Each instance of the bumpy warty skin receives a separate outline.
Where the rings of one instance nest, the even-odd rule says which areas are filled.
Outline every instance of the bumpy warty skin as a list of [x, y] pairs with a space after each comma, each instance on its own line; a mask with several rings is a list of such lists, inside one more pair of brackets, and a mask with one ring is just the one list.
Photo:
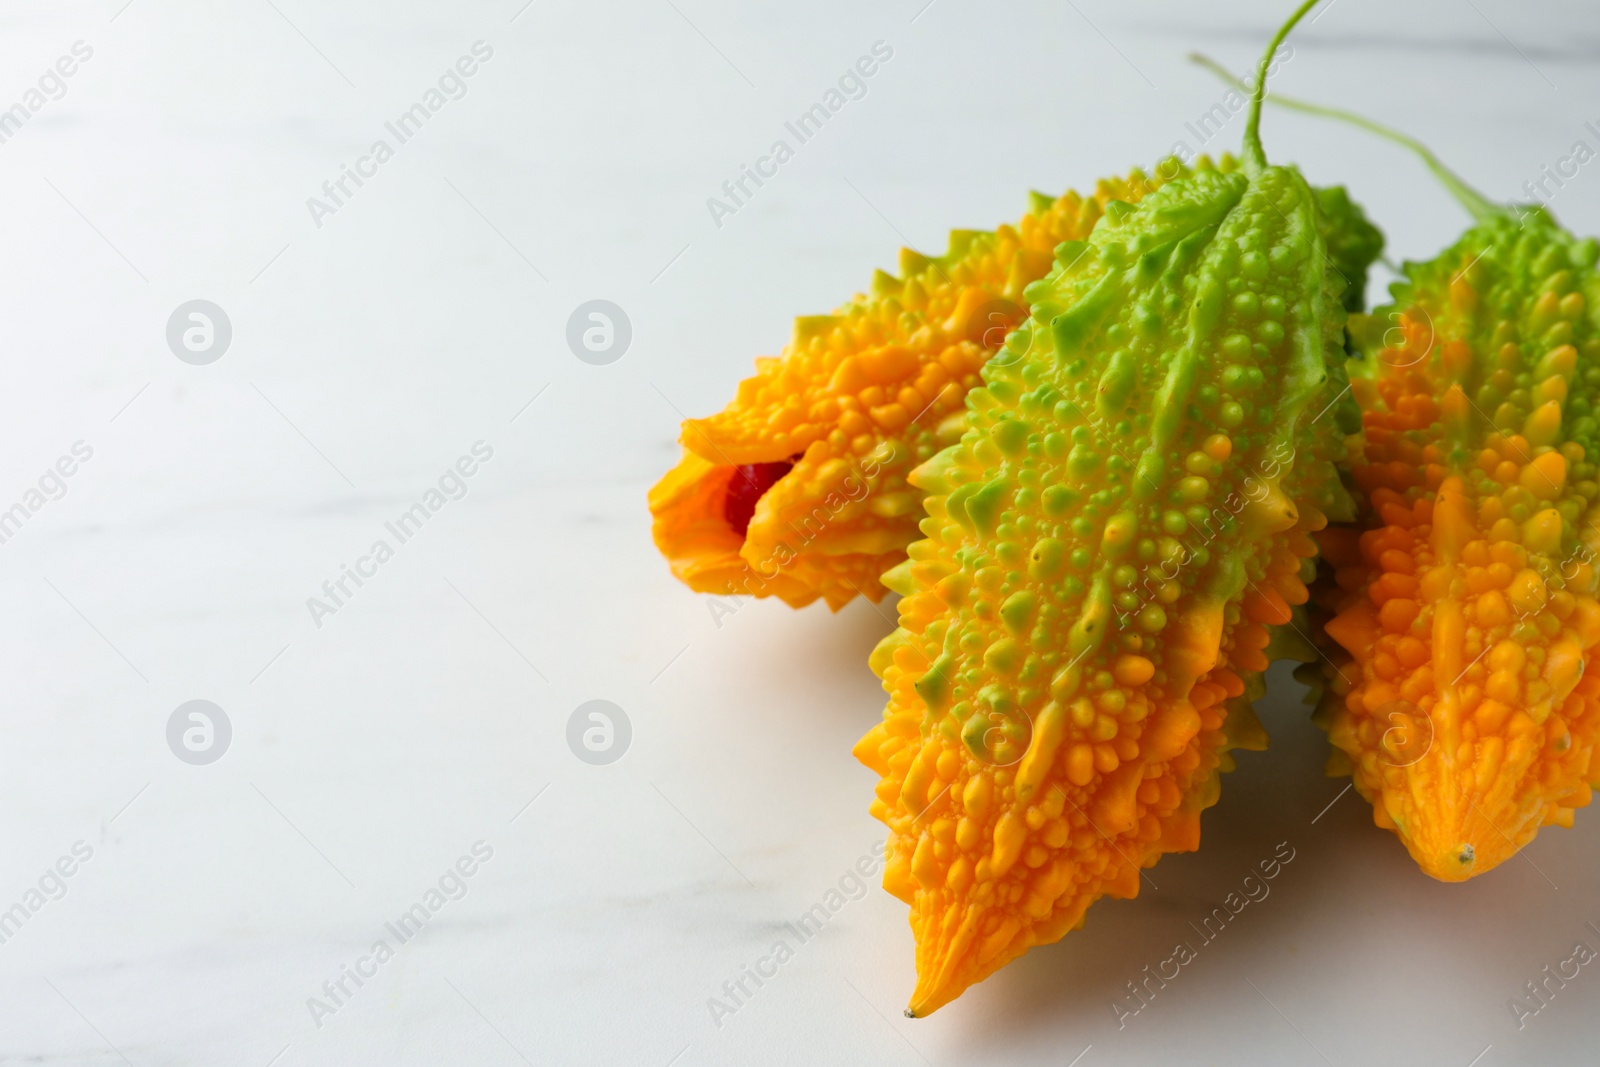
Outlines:
[[[1146, 174], [1100, 180], [1089, 197], [1070, 191], [1057, 198], [1033, 193], [1031, 209], [1018, 223], [990, 232], [954, 231], [947, 254], [934, 260], [903, 249], [898, 278], [877, 271], [869, 294], [859, 294], [831, 315], [797, 318], [792, 339], [780, 357], [757, 360], [757, 373], [740, 384], [735, 400], [719, 414], [683, 423], [683, 459], [649, 493], [656, 543], [680, 579], [699, 592], [778, 597], [796, 608], [822, 597], [835, 611], [860, 593], [875, 601], [884, 595], [879, 575], [905, 558], [905, 547], [917, 537], [922, 492], [906, 480], [910, 470], [959, 437], [966, 393], [979, 383], [979, 370], [1028, 311], [1024, 289], [1050, 271], [1053, 250], [1064, 240], [1086, 238], [1111, 202], [1135, 203], [1167, 180], [1199, 171], [1232, 172], [1237, 163], [1225, 155], [1216, 165], [1203, 156], [1187, 167], [1170, 158]], [[728, 514], [729, 495], [756, 498], [752, 513]]]
[[[1061, 245], [1056, 270], [1026, 292], [1034, 313], [984, 369], [960, 442], [917, 468], [909, 480], [927, 493], [921, 539], [885, 581], [901, 594], [900, 627], [872, 655], [889, 697], [883, 720], [856, 745], [856, 756], [882, 776], [871, 811], [891, 828], [884, 886], [910, 904], [919, 979], [907, 1014], [925, 1016], [1033, 946], [1062, 938], [1101, 895], [1135, 896], [1144, 869], [1164, 853], [1197, 848], [1200, 811], [1215, 802], [1230, 748], [1265, 746], [1248, 704], [1259, 692], [1271, 632], [1307, 599], [1317, 529], [1354, 513], [1336, 471], [1354, 410], [1344, 375], [1344, 278], [1331, 262], [1318, 200], [1295, 169], [1263, 166], [1254, 177], [1205, 171], [1168, 184], [1135, 206], [1112, 206], [1088, 239]], [[1365, 269], [1377, 247], [1347, 241], [1345, 273]]]
[[1366, 217], [1364, 211], [1341, 186], [1313, 187], [1320, 210], [1321, 227], [1329, 260], [1333, 270], [1345, 283], [1340, 301], [1347, 312], [1361, 312], [1364, 307], [1366, 286], [1369, 267], [1381, 254], [1384, 244], [1383, 234]]
[[1350, 364], [1364, 427], [1350, 442], [1350, 463], [1361, 508], [1357, 522], [1320, 535], [1332, 574], [1316, 597], [1327, 610], [1327, 692], [1318, 715], [1336, 749], [1330, 771], [1351, 774], [1379, 824], [1395, 831], [1424, 872], [1454, 882], [1488, 871], [1527, 844], [1544, 824], [1569, 826], [1600, 772], [1592, 756], [1600, 733], [1600, 584], [1595, 557], [1600, 548], [1597, 394], [1600, 382], [1597, 243], [1573, 238], [1541, 210], [1493, 213], [1433, 261], [1407, 264], [1390, 306], [1373, 312], [1369, 358]]

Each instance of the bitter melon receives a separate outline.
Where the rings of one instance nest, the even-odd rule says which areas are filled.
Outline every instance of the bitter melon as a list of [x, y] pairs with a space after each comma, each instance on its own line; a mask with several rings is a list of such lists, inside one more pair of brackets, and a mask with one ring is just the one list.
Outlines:
[[855, 747], [857, 757], [882, 776], [871, 811], [890, 827], [884, 886], [910, 904], [919, 973], [907, 1015], [925, 1016], [1033, 946], [1063, 937], [1100, 895], [1135, 896], [1143, 870], [1165, 852], [1197, 848], [1200, 811], [1215, 801], [1230, 747], [1261, 748], [1265, 739], [1248, 706], [1268, 661], [1269, 627], [1290, 623], [1292, 606], [1306, 602], [1315, 531], [1353, 511], [1333, 465], [1344, 453], [1340, 420], [1355, 417], [1344, 378], [1344, 280], [1329, 261], [1318, 199], [1295, 168], [1268, 164], [1258, 139], [1266, 59], [1316, 0], [1307, 0], [1281, 29], [1262, 61], [1245, 134], [1242, 173], [1200, 172], [1169, 183], [1136, 205], [1112, 205], [1086, 241], [1065, 242], [1050, 275], [1026, 291], [1034, 313], [982, 372], [960, 441], [913, 471], [910, 482], [927, 492], [921, 539], [884, 581], [901, 594], [900, 627], [877, 647], [871, 661], [890, 697], [882, 720]]
[[1027, 313], [1024, 289], [1050, 270], [1053, 251], [1063, 240], [1086, 238], [1108, 203], [1135, 203], [1166, 180], [1200, 171], [1233, 172], [1237, 163], [1225, 155], [1215, 164], [1204, 156], [1187, 166], [1171, 157], [1153, 170], [1099, 181], [1090, 196], [1031, 194], [1031, 209], [1019, 222], [990, 232], [954, 231], [946, 254], [936, 259], [902, 249], [899, 278], [878, 271], [870, 288], [828, 316], [801, 317], [781, 358], [757, 360], [757, 373], [740, 384], [735, 401], [711, 418], [686, 420], [682, 428], [683, 459], [649, 493], [655, 541], [679, 578], [701, 593], [777, 596], [797, 608], [821, 597], [836, 611], [860, 592], [876, 602], [884, 593], [878, 576], [905, 558], [905, 547], [916, 538], [922, 493], [906, 481], [909, 471], [959, 436], [965, 394], [978, 383], [978, 371]]
[[1368, 357], [1349, 364], [1364, 431], [1351, 439], [1350, 466], [1361, 506], [1357, 521], [1319, 534], [1334, 581], [1319, 586], [1318, 600], [1329, 608], [1327, 684], [1318, 716], [1336, 747], [1329, 771], [1351, 774], [1380, 826], [1394, 830], [1423, 870], [1440, 880], [1460, 882], [1510, 858], [1545, 825], [1569, 826], [1600, 774], [1593, 755], [1600, 737], [1600, 671], [1587, 670], [1600, 656], [1600, 485], [1600, 426], [1593, 398], [1600, 387], [1599, 243], [1572, 236], [1541, 206], [1496, 206], [1477, 194], [1413, 139], [1348, 113], [1278, 101], [1353, 122], [1416, 150], [1475, 219], [1473, 227], [1431, 261], [1405, 264], [1390, 306], [1376, 310], [1366, 332]]

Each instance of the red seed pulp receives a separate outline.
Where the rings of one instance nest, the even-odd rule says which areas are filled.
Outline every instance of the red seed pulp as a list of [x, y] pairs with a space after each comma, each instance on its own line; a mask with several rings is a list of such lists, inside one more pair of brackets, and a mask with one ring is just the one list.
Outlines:
[[742, 465], [737, 468], [728, 485], [724, 502], [724, 517], [730, 527], [742, 537], [746, 534], [757, 503], [767, 491], [792, 469], [793, 464], [788, 461]]

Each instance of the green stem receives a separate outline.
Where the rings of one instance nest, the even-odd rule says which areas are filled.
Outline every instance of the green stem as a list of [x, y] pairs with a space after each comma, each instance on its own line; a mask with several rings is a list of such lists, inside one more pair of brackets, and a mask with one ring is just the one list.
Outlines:
[[1243, 140], [1243, 159], [1246, 173], [1254, 177], [1267, 167], [1267, 161], [1259, 138], [1259, 127], [1261, 107], [1265, 94], [1267, 72], [1271, 58], [1279, 46], [1293, 28], [1320, 0], [1305, 0], [1280, 28], [1267, 47], [1258, 64], [1251, 105]]
[[[1412, 151], [1461, 205], [1480, 223], [1509, 213], [1507, 209], [1490, 201], [1451, 170], [1426, 146], [1411, 136], [1349, 111], [1309, 103], [1275, 93], [1271, 101], [1282, 107], [1354, 125]], [[1219, 64], [1200, 53], [1191, 53], [1189, 59], [1210, 70], [1224, 81], [1242, 91], [1246, 88], [1239, 80]], [[1259, 100], [1260, 87], [1258, 83], [1257, 96]]]

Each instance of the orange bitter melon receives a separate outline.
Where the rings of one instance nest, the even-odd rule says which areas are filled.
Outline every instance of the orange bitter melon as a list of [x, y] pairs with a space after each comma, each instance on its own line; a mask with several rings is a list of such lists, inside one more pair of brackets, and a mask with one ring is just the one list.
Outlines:
[[[1135, 206], [1113, 206], [1087, 239], [1060, 247], [1057, 268], [1027, 291], [1033, 314], [985, 367], [960, 439], [910, 475], [926, 493], [923, 537], [884, 581], [901, 594], [900, 627], [875, 649], [871, 662], [890, 697], [882, 721], [857, 743], [855, 755], [882, 777], [871, 812], [890, 827], [884, 886], [911, 906], [918, 976], [907, 1014], [923, 1017], [1024, 952], [1073, 930], [1099, 896], [1136, 896], [1143, 870], [1166, 852], [1197, 848], [1200, 811], [1215, 801], [1231, 748], [1265, 744], [1250, 711], [1272, 634], [1306, 598], [1316, 531], [1352, 509], [1334, 466], [1343, 454], [1344, 354], [1343, 280], [1329, 263], [1318, 199], [1294, 168], [1268, 165], [1259, 144], [1259, 88], [1246, 127], [1243, 173], [1201, 172], [1168, 183]], [[1315, 0], [1310, 0], [1278, 31], [1267, 56]]]
[[1333, 577], [1317, 594], [1329, 611], [1327, 687], [1318, 715], [1336, 749], [1329, 770], [1351, 775], [1379, 825], [1394, 830], [1424, 872], [1457, 882], [1489, 870], [1527, 844], [1544, 824], [1569, 826], [1600, 774], [1594, 755], [1600, 734], [1600, 582], [1595, 555], [1600, 552], [1600, 427], [1594, 401], [1600, 382], [1600, 243], [1574, 238], [1539, 206], [1501, 207], [1485, 201], [1410, 138], [1344, 112], [1298, 106], [1351, 121], [1414, 148], [1476, 219], [1471, 229], [1433, 260], [1405, 264], [1390, 305], [1373, 312], [1366, 359], [1349, 364], [1364, 426], [1350, 441], [1350, 466], [1361, 507], [1355, 523], [1319, 535]]
[[837, 610], [860, 592], [876, 602], [884, 593], [878, 576], [905, 558], [905, 547], [916, 538], [922, 493], [906, 481], [908, 472], [959, 436], [963, 398], [978, 382], [978, 371], [1027, 312], [1023, 289], [1046, 274], [1060, 242], [1086, 237], [1110, 202], [1135, 203], [1169, 178], [1215, 169], [1231, 173], [1236, 163], [1225, 155], [1217, 164], [1202, 156], [1189, 167], [1168, 158], [1149, 177], [1140, 171], [1099, 181], [1090, 196], [1032, 194], [1031, 210], [1019, 222], [990, 232], [954, 231], [946, 255], [933, 259], [902, 249], [899, 278], [877, 271], [870, 289], [829, 315], [798, 318], [783, 356], [757, 360], [757, 373], [740, 384], [734, 402], [712, 417], [683, 422], [683, 458], [649, 493], [655, 542], [680, 579], [699, 592], [779, 597], [797, 608], [820, 597]]

